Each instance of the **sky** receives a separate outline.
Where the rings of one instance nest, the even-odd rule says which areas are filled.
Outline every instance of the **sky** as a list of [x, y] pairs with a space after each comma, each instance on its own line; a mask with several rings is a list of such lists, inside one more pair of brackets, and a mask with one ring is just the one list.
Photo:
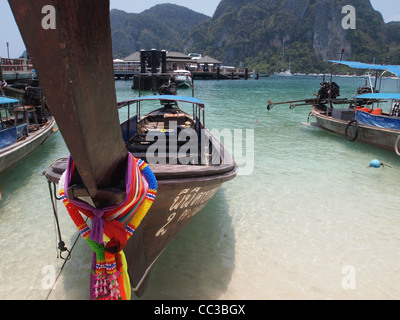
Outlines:
[[[110, 5], [111, 9], [119, 9], [131, 13], [139, 13], [158, 4], [165, 3], [171, 3], [184, 6], [197, 12], [212, 16], [220, 2], [219, 0], [203, 0], [199, 1], [189, 0], [143, 0], [139, 1], [135, 0], [110, 0]], [[0, 0], [0, 20], [1, 24], [0, 41], [0, 57], [8, 57], [7, 42], [9, 43], [9, 54], [10, 58], [16, 58], [20, 56], [25, 49], [25, 47], [11, 11], [7, 0]], [[370, 0], [374, 9], [381, 12], [384, 18], [385, 22], [394, 21], [400, 21], [400, 0]]]

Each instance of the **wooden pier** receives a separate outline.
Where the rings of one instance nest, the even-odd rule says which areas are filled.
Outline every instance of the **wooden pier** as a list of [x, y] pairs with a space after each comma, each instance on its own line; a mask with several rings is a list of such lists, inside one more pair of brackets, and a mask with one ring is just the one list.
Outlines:
[[133, 82], [132, 89], [142, 90], [147, 91], [149, 90], [153, 91], [157, 91], [160, 87], [169, 82], [172, 76], [173, 75], [165, 74], [137, 74], [133, 76]]
[[133, 88], [138, 89], [143, 84], [142, 90], [155, 89], [155, 86], [161, 86], [173, 76], [173, 71], [178, 69], [183, 70], [187, 70], [191, 72], [193, 80], [223, 80], [248, 79], [249, 75], [247, 68], [238, 69], [232, 66], [223, 66], [220, 61], [216, 60], [211, 57], [206, 56], [200, 59], [193, 59], [187, 55], [175, 52], [159, 51], [153, 49], [149, 51], [142, 50], [127, 57], [123, 60], [119, 59], [114, 59], [114, 78], [119, 80], [123, 79], [127, 80], [133, 78]]
[[117, 59], [113, 61], [114, 69], [114, 78], [118, 80], [125, 79], [123, 80], [128, 80], [132, 78], [135, 74], [139, 74], [141, 70], [140, 71], [140, 66], [141, 65], [136, 62], [132, 61], [126, 61], [118, 59]]
[[193, 79], [196, 80], [205, 80], [209, 79], [214, 80], [232, 80], [243, 79], [247, 80], [249, 76], [248, 77], [248, 72], [247, 68], [242, 70], [243, 69], [221, 69], [217, 68], [209, 71], [191, 71]]

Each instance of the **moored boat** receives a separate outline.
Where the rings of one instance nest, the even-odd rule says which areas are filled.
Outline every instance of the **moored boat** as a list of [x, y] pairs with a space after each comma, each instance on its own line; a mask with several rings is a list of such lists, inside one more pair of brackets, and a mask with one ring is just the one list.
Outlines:
[[[313, 101], [311, 114], [315, 117], [317, 126], [321, 128], [343, 136], [349, 141], [358, 141], [370, 144], [391, 151], [395, 151], [399, 154], [398, 147], [400, 132], [400, 121], [398, 109], [400, 94], [392, 93], [379, 93], [378, 88], [378, 81], [386, 73], [391, 73], [399, 77], [400, 75], [400, 66], [392, 65], [384, 65], [370, 64], [353, 61], [343, 61], [331, 60], [332, 66], [339, 64], [356, 69], [372, 70], [376, 72], [375, 78], [375, 82], [370, 78], [370, 85], [358, 88], [356, 95], [351, 100], [338, 104], [344, 106], [341, 108], [333, 107], [332, 101], [336, 100], [336, 95], [332, 96], [334, 83], [331, 75], [331, 80], [328, 84], [325, 104], [318, 100]], [[389, 101], [391, 103], [382, 111], [383, 104]]]
[[19, 100], [0, 96], [0, 110], [1, 114], [0, 131], [0, 174], [11, 168], [25, 157], [32, 152], [55, 132], [55, 120], [49, 113], [45, 111], [43, 106], [29, 106], [21, 104]]
[[[232, 156], [204, 125], [204, 104], [196, 98], [166, 95], [142, 97], [126, 102], [129, 106], [133, 103], [137, 105], [139, 114], [129, 120], [137, 129], [123, 134], [128, 149], [137, 157], [146, 161], [156, 176], [158, 184], [158, 195], [148, 215], [142, 223], [139, 231], [128, 244], [126, 253], [131, 276], [133, 280], [132, 287], [136, 295], [141, 295], [145, 287], [151, 268], [168, 244], [179, 232], [208, 202], [217, 192], [222, 184], [232, 179], [237, 175], [238, 168]], [[144, 102], [150, 102], [155, 100], [161, 103], [162, 107], [140, 118], [140, 110]], [[194, 109], [192, 114], [183, 111], [183, 103]], [[122, 124], [122, 130], [128, 130], [128, 121]]]
[[[154, 134], [151, 127], [144, 127], [161, 113], [157, 111], [142, 119], [138, 114], [121, 127], [117, 107], [113, 66], [109, 6], [109, 0], [64, 1], [52, 0], [8, 0], [22, 36], [35, 66], [51, 110], [70, 153], [69, 159], [61, 159], [52, 165], [46, 174], [50, 182], [60, 183], [60, 195], [70, 216], [84, 239], [93, 250], [92, 271], [90, 275], [90, 298], [95, 299], [130, 299], [131, 286], [139, 296], [144, 289], [152, 266], [167, 244], [214, 195], [222, 183], [234, 177], [238, 167], [218, 141], [205, 142], [209, 135], [204, 125], [204, 105], [193, 99], [188, 101], [199, 113], [189, 117], [169, 102], [163, 106], [163, 127], [158, 131], [159, 137], [164, 134], [169, 148], [153, 154], [159, 158], [165, 150], [168, 155], [168, 163], [151, 163], [149, 155], [152, 146], [146, 146], [150, 141], [139, 141], [142, 148], [128, 152], [141, 136], [142, 130], [147, 129], [146, 138]], [[209, 162], [197, 162], [191, 148], [187, 157], [184, 149], [196, 141], [194, 136], [175, 152], [171, 143], [174, 130], [183, 131], [187, 130], [202, 134], [197, 141], [205, 144], [204, 150], [216, 149], [215, 158], [204, 156], [199, 159]], [[43, 28], [41, 12], [45, 6], [53, 13], [55, 27]], [[175, 96], [162, 96], [161, 101], [180, 100]], [[62, 252], [67, 251], [60, 237], [59, 247]], [[87, 224], [81, 214], [90, 219], [91, 223]], [[197, 158], [204, 149], [198, 149]], [[186, 123], [179, 123], [184, 118]], [[146, 156], [141, 158], [140, 152]]]
[[[321, 128], [343, 136], [349, 141], [358, 141], [366, 143], [391, 151], [396, 151], [399, 155], [400, 119], [397, 109], [400, 101], [400, 94], [390, 94], [373, 93], [369, 94], [355, 95], [356, 101], [360, 99], [367, 101], [368, 107], [360, 108], [355, 101], [347, 108], [341, 109], [332, 109], [317, 103], [312, 106], [312, 114], [315, 118], [317, 126]], [[380, 112], [383, 103], [391, 100], [390, 112]], [[373, 104], [381, 104], [375, 108]]]
[[294, 75], [292, 74], [290, 68], [289, 70], [278, 72], [280, 73], [276, 73], [273, 75], [280, 77], [289, 77]]
[[[304, 124], [313, 127], [317, 127], [345, 137], [349, 141], [358, 141], [370, 144], [391, 151], [395, 151], [400, 155], [399, 149], [400, 137], [400, 120], [399, 108], [400, 94], [396, 93], [379, 93], [378, 88], [378, 79], [388, 72], [400, 77], [400, 66], [368, 64], [352, 61], [341, 61], [331, 60], [333, 66], [339, 64], [345, 65], [352, 68], [372, 70], [376, 71], [375, 82], [370, 78], [370, 85], [359, 87], [355, 96], [348, 99], [339, 99], [340, 93], [340, 88], [336, 83], [332, 81], [332, 74], [329, 82], [323, 81], [320, 89], [316, 98], [301, 100], [274, 103], [270, 100], [267, 109], [270, 110], [274, 105], [283, 104], [290, 104], [291, 108], [307, 105], [311, 105], [312, 109], [307, 120]], [[383, 110], [384, 103], [389, 103]], [[380, 76], [378, 72], [383, 72]], [[310, 120], [314, 117], [315, 121]]]
[[187, 70], [176, 70], [171, 74], [173, 74], [177, 87], [184, 87], [188, 88], [192, 87], [193, 83], [193, 80], [191, 72]]
[[[222, 184], [234, 178], [238, 172], [238, 168], [232, 156], [204, 125], [204, 104], [198, 99], [191, 97], [168, 95], [159, 95], [142, 97], [119, 103], [120, 108], [132, 108], [138, 112], [120, 125], [127, 149], [136, 157], [148, 163], [157, 180], [158, 186], [157, 196], [152, 207], [128, 243], [124, 250], [128, 264], [128, 268], [133, 292], [140, 297], [145, 290], [152, 267], [169, 243], [204, 207], [217, 192]], [[51, 181], [56, 183], [66, 168], [66, 157], [54, 163], [46, 173], [46, 177]], [[141, 117], [142, 104], [146, 102], [150, 104], [155, 101], [161, 104], [161, 108], [152, 111]], [[193, 109], [193, 114], [183, 111], [182, 104], [186, 104]]]

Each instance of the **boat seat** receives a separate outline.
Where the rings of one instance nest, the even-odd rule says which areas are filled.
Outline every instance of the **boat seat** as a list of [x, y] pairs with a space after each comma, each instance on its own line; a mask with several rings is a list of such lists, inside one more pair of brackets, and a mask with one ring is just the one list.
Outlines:
[[[156, 158], [154, 159], [165, 159], [166, 163], [170, 163], [170, 159], [173, 162], [177, 161], [176, 162], [184, 164], [188, 164], [189, 162], [192, 164], [196, 164], [200, 163], [200, 157], [197, 153], [193, 155], [187, 156], [185, 155], [173, 154], [162, 152], [158, 152]], [[135, 157], [141, 159], [146, 162], [151, 163], [155, 161], [147, 158], [147, 153], [145, 152], [133, 152], [129, 150]]]
[[23, 123], [24, 122], [29, 122], [29, 116], [31, 115], [33, 119], [33, 123], [36, 124], [38, 123], [36, 115], [36, 108], [33, 106], [25, 106], [21, 107], [15, 107], [14, 110], [15, 121], [15, 125], [17, 125], [20, 115], [22, 114]]
[[174, 114], [164, 114], [164, 119], [167, 118], [180, 118], [185, 117], [185, 114], [183, 113], [178, 113]]
[[167, 129], [171, 128], [170, 123], [170, 122], [177, 123], [177, 125], [183, 125], [185, 122], [186, 117], [184, 113], [177, 113], [175, 114], [164, 114], [164, 128]]

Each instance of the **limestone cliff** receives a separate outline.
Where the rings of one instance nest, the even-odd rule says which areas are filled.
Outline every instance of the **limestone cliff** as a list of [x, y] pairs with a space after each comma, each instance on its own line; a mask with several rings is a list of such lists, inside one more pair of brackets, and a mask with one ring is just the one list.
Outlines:
[[[179, 6], [168, 4], [158, 5], [139, 14], [128, 14], [114, 9], [111, 14], [114, 56], [122, 57], [141, 49], [149, 50], [153, 48], [187, 52], [197, 52], [214, 57], [226, 64], [238, 66], [242, 64], [251, 69], [256, 69], [263, 72], [272, 72], [288, 69], [290, 60], [292, 72], [320, 72], [330, 66], [324, 60], [340, 58], [342, 49], [345, 49], [343, 58], [369, 62], [374, 60], [378, 63], [387, 62], [387, 56], [392, 58], [388, 61], [393, 64], [400, 64], [400, 22], [385, 24], [381, 14], [374, 10], [369, 0], [222, 0], [213, 16], [209, 17]], [[348, 22], [348, 14], [341, 9], [350, 4], [355, 10], [355, 29], [345, 29], [342, 22]]]
[[[307, 72], [320, 70], [323, 66], [322, 59], [339, 59], [343, 48], [345, 59], [357, 59], [368, 62], [384, 60], [389, 55], [399, 57], [399, 49], [393, 50], [400, 42], [399, 28], [391, 27], [392, 34], [389, 40], [387, 34], [387, 28], [380, 13], [374, 10], [369, 0], [248, 0], [244, 1], [234, 0], [222, 0], [213, 17], [194, 28], [186, 40], [184, 49], [188, 51], [201, 51], [207, 50], [207, 54], [212, 55], [228, 64], [238, 64], [242, 62], [249, 66], [266, 69], [270, 72], [288, 68], [288, 63], [291, 59], [293, 69], [298, 72]], [[341, 11], [347, 4], [355, 8], [355, 29], [345, 29], [342, 22], [348, 18], [348, 14]], [[391, 48], [386, 44], [391, 40]], [[391, 63], [400, 63], [400, 61], [391, 61]], [[397, 41], [392, 38], [397, 36]]]

